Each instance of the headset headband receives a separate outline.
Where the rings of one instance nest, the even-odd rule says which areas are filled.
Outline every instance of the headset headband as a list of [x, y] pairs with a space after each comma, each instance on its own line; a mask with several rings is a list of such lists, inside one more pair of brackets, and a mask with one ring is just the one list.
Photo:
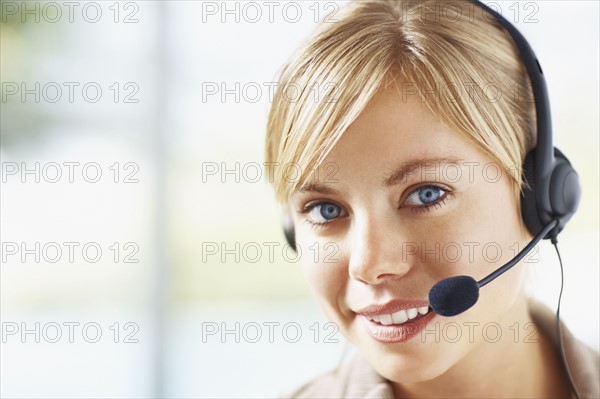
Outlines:
[[[525, 66], [531, 81], [535, 104], [537, 128], [537, 139], [535, 151], [535, 166], [534, 175], [537, 188], [547, 192], [550, 184], [550, 179], [554, 163], [554, 151], [552, 139], [552, 129], [549, 99], [545, 78], [541, 67], [531, 47], [520, 31], [498, 12], [477, 0], [473, 1], [493, 16], [500, 25], [507, 30], [519, 50], [522, 61]], [[537, 196], [537, 206], [545, 213], [552, 213], [549, 196]]]

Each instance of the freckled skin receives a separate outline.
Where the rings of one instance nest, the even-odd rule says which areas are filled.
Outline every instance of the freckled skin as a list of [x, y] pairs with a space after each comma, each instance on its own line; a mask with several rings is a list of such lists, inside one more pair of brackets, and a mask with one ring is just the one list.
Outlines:
[[[403, 343], [383, 344], [369, 336], [354, 310], [396, 299], [427, 299], [430, 288], [441, 279], [457, 275], [469, 275], [479, 280], [512, 258], [531, 238], [522, 222], [511, 178], [505, 173], [497, 180], [498, 167], [484, 169], [485, 165], [498, 164], [464, 135], [446, 128], [417, 98], [404, 102], [398, 93], [386, 89], [378, 94], [347, 131], [323, 163], [336, 163], [340, 168], [326, 186], [342, 191], [343, 195], [295, 192], [291, 198], [297, 241], [302, 250], [318, 243], [321, 249], [320, 262], [315, 262], [314, 251], [304, 251], [300, 262], [310, 286], [327, 317], [339, 325], [341, 331], [383, 376], [393, 381], [398, 395], [475, 395], [539, 394], [539, 385], [530, 381], [513, 381], [544, 376], [544, 365], [537, 362], [548, 342], [538, 333], [536, 343], [524, 344], [525, 325], [531, 321], [527, 312], [523, 283], [527, 266], [523, 262], [481, 290], [478, 303], [463, 314], [449, 318], [438, 316], [427, 327], [428, 332]], [[412, 173], [394, 187], [386, 187], [381, 183], [407, 160], [449, 157], [456, 157], [475, 164], [459, 163], [460, 169], [437, 165]], [[298, 211], [318, 201], [337, 204], [341, 215], [317, 229], [306, 222], [319, 215], [318, 209], [304, 214]], [[411, 195], [419, 186], [438, 185], [446, 197], [428, 209], [420, 208], [419, 195]], [[324, 261], [325, 245], [332, 242], [338, 247], [334, 263]], [[498, 384], [505, 377], [511, 384]], [[545, 363], [556, 366], [556, 359]]]

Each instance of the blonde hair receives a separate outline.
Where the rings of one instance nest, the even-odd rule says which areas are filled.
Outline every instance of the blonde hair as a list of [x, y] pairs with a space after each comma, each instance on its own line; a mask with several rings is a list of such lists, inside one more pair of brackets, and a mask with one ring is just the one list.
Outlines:
[[[286, 204], [292, 192], [308, 181], [342, 135], [380, 88], [396, 81], [408, 82], [435, 115], [452, 130], [463, 133], [501, 165], [514, 181], [516, 196], [520, 193], [522, 181], [521, 165], [529, 148], [533, 147], [535, 139], [530, 133], [535, 125], [534, 107], [525, 94], [530, 92], [529, 79], [510, 35], [494, 21], [493, 17], [472, 2], [458, 1], [410, 1], [375, 0], [371, 1], [353, 1], [336, 16], [337, 22], [322, 22], [317, 31], [292, 57], [283, 69], [268, 117], [266, 141], [266, 162], [276, 163], [274, 183], [275, 195], [280, 203]], [[289, 173], [293, 169], [301, 172], [291, 179]], [[293, 86], [296, 95], [292, 98], [288, 93]], [[294, 165], [296, 169], [283, 166]]]

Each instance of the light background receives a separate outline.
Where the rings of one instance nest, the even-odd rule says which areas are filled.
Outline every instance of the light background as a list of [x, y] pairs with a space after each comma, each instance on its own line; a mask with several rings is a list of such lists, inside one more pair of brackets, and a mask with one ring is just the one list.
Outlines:
[[[97, 24], [86, 21], [81, 12], [89, 2], [79, 2], [70, 23], [64, 2], [56, 2], [64, 13], [57, 23], [46, 21], [56, 17], [49, 2], [29, 2], [31, 9], [39, 4], [40, 20], [33, 14], [9, 14], [11, 2], [3, 1], [0, 45], [2, 90], [0, 151], [4, 173], [11, 163], [43, 166], [53, 162], [98, 162], [104, 175], [98, 183], [87, 183], [78, 172], [72, 184], [65, 174], [58, 183], [35, 182], [32, 175], [7, 176], [1, 187], [1, 241], [21, 243], [97, 242], [104, 251], [99, 263], [86, 262], [78, 251], [72, 264], [64, 254], [57, 264], [3, 254], [1, 269], [1, 318], [4, 330], [12, 323], [29, 328], [67, 322], [98, 323], [104, 333], [98, 343], [86, 343], [78, 329], [72, 344], [64, 334], [59, 343], [35, 342], [35, 335], [3, 335], [1, 354], [1, 397], [269, 397], [286, 390], [335, 365], [343, 352], [343, 339], [339, 333], [332, 338], [339, 343], [324, 342], [328, 331], [296, 264], [285, 260], [278, 208], [265, 178], [253, 183], [244, 178], [243, 166], [255, 161], [262, 166], [265, 122], [270, 103], [268, 87], [292, 52], [315, 27], [315, 9], [322, 16], [342, 2], [275, 2], [273, 21], [269, 21], [267, 3], [255, 3], [263, 16], [254, 24], [255, 12], [242, 3], [177, 1], [97, 2], [103, 14]], [[599, 7], [596, 1], [544, 1], [540, 2], [501, 2], [503, 13], [515, 21], [514, 9], [521, 11], [516, 23], [535, 49], [547, 77], [555, 130], [555, 145], [566, 153], [580, 174], [584, 190], [580, 209], [560, 238], [566, 280], [561, 315], [576, 336], [598, 348], [599, 280], [599, 119]], [[72, 104], [66, 90], [56, 104], [33, 96], [5, 95], [10, 82], [45, 85], [49, 82], [97, 82], [104, 91], [98, 103], [87, 103], [77, 88]], [[543, 243], [540, 263], [532, 266], [531, 293], [554, 309], [559, 285], [559, 266], [550, 244]], [[262, 338], [255, 344], [231, 334], [202, 337], [203, 322], [234, 329], [236, 322], [262, 325]], [[230, 248], [256, 242], [264, 251], [257, 262], [202, 253], [207, 242]], [[261, 86], [262, 91], [210, 96], [202, 89], [215, 84], [230, 89]], [[231, 168], [238, 162], [241, 173], [202, 176], [203, 164]], [[301, 327], [301, 340], [292, 344], [293, 330], [283, 335], [282, 326], [295, 322]], [[123, 263], [128, 241], [139, 246], [135, 263]], [[128, 161], [137, 165], [137, 183], [123, 183]], [[134, 336], [139, 343], [123, 343], [128, 321], [140, 327]], [[138, 88], [134, 103], [123, 103], [128, 81]], [[268, 322], [279, 322], [272, 344], [266, 335]], [[117, 241], [121, 249], [119, 262], [114, 262], [110, 246]], [[278, 242], [273, 260], [268, 259], [266, 243]], [[114, 103], [112, 83], [120, 82], [119, 101]], [[119, 183], [115, 183], [111, 164], [120, 163]], [[525, 16], [535, 10], [536, 23], [522, 23]], [[114, 323], [119, 322], [120, 337], [114, 342]], [[300, 10], [299, 22], [291, 22], [297, 4]], [[138, 22], [123, 23], [129, 13]], [[237, 13], [221, 14], [225, 7]]]

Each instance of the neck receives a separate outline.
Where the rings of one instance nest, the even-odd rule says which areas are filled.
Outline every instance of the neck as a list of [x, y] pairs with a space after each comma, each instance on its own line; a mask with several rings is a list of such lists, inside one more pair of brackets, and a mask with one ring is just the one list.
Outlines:
[[451, 368], [443, 374], [431, 380], [409, 384], [393, 384], [396, 397], [410, 398], [429, 397], [446, 397], [475, 398], [492, 397], [499, 398], [522, 397], [570, 397], [570, 389], [561, 363], [554, 346], [548, 338], [533, 322], [528, 314], [526, 297], [522, 296], [516, 303], [511, 316], [500, 322], [502, 337], [498, 342], [483, 342]]

